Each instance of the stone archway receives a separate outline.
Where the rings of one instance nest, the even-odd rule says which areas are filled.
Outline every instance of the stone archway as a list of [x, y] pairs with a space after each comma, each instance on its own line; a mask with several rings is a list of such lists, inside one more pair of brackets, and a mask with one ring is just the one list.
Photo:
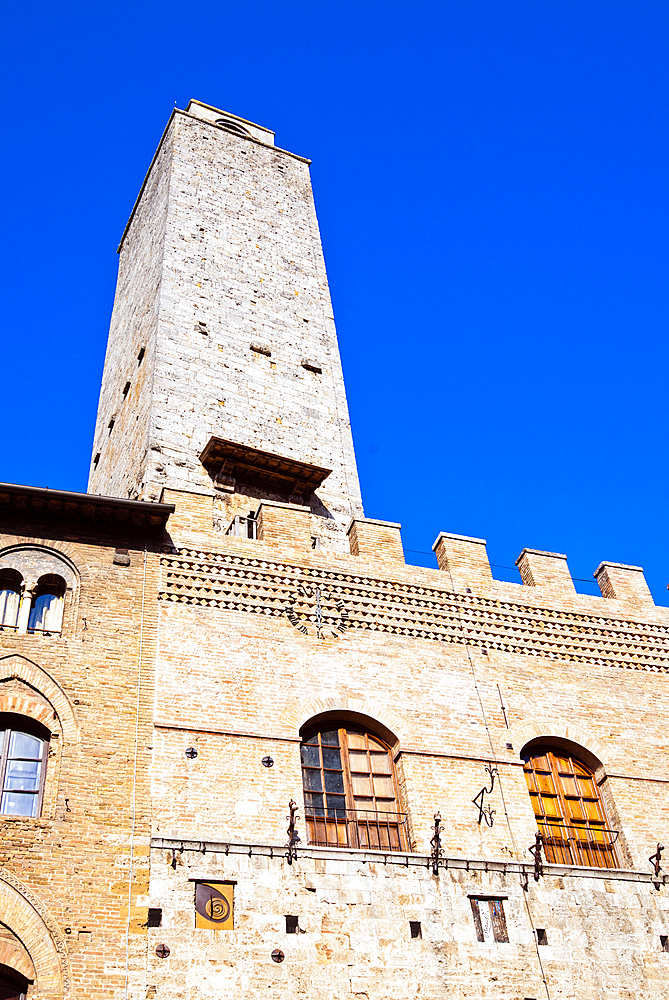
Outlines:
[[30, 979], [35, 979], [30, 994], [31, 1000], [71, 1000], [71, 980], [66, 945], [57, 924], [44, 905], [16, 876], [4, 869], [0, 869], [0, 923], [6, 930], [0, 938], [0, 962]]

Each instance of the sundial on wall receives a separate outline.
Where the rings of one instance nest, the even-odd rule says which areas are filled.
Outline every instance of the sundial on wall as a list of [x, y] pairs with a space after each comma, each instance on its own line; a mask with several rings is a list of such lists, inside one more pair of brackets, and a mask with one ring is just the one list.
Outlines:
[[[348, 611], [341, 600], [335, 600], [334, 605], [336, 614], [333, 619], [331, 612], [324, 612], [323, 604], [324, 592], [320, 586], [311, 586], [299, 584], [294, 595], [290, 596], [286, 609], [286, 615], [293, 626], [304, 635], [313, 635], [318, 639], [339, 639], [348, 627]], [[304, 604], [308, 604], [308, 609], [304, 609]]]

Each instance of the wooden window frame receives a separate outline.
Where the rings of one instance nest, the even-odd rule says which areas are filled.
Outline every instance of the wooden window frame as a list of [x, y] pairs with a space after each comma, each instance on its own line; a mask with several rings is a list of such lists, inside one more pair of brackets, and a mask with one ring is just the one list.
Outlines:
[[[477, 939], [481, 943], [509, 943], [508, 929], [504, 907], [505, 897], [481, 896], [471, 896], [470, 901]], [[492, 938], [486, 938], [481, 913], [481, 905], [487, 906], [489, 914], [490, 927], [492, 932]]]
[[[399, 811], [400, 791], [391, 748], [386, 741], [364, 726], [333, 722], [309, 728], [303, 733], [302, 746], [318, 747], [320, 765], [305, 764], [302, 753], [303, 792], [305, 797], [305, 814], [309, 843], [325, 846], [375, 850], [402, 851], [409, 850], [406, 816]], [[364, 774], [369, 778], [371, 793], [368, 797], [356, 793], [353, 780], [356, 774], [364, 775], [362, 771], [356, 772], [351, 765], [351, 752], [358, 753], [364, 748], [349, 745], [349, 735], [364, 737], [368, 768]], [[334, 744], [322, 744], [322, 734], [337, 732], [341, 768], [326, 768], [324, 762], [323, 747], [335, 749]], [[382, 773], [373, 771], [371, 753], [377, 752], [368, 745], [370, 739], [387, 755], [388, 771]], [[375, 774], [379, 777], [387, 777], [392, 783], [392, 796], [376, 795], [373, 780]], [[342, 773], [343, 792], [326, 790], [326, 773]], [[307, 788], [305, 773], [311, 771], [321, 775], [320, 790]], [[310, 794], [322, 796], [322, 814], [308, 804], [307, 798]], [[343, 808], [328, 804], [328, 795], [343, 799]], [[371, 809], [360, 809], [359, 803], [368, 799]], [[377, 808], [381, 803], [392, 804], [393, 808], [384, 810]]]
[[[544, 857], [548, 863], [606, 869], [616, 869], [620, 865], [615, 845], [620, 832], [609, 828], [606, 810], [594, 772], [574, 751], [545, 743], [530, 747], [523, 755], [525, 776], [538, 830], [543, 837]], [[592, 786], [591, 794], [583, 794], [580, 790], [586, 781]], [[548, 763], [548, 767], [538, 767], [536, 762], [543, 757]], [[560, 767], [559, 761], [568, 761], [570, 770]], [[572, 782], [573, 792], [569, 793], [565, 790], [567, 782]], [[575, 765], [583, 771], [578, 772]]]
[[27, 735], [40, 740], [42, 744], [42, 753], [39, 786], [38, 790], [32, 794], [37, 803], [34, 815], [19, 814], [0, 812], [0, 820], [7, 819], [19, 819], [28, 820], [40, 818], [42, 814], [46, 776], [51, 734], [40, 724], [29, 718], [11, 713], [1, 713], [0, 718], [0, 810], [2, 806], [2, 800], [5, 791], [12, 791], [5, 788], [5, 784], [11, 734], [16, 733]]

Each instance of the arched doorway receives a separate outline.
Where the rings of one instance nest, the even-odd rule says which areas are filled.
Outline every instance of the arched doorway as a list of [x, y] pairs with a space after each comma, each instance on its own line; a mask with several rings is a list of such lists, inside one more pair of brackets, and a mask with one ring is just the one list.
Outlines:
[[26, 977], [5, 965], [0, 964], [0, 1000], [26, 1000], [28, 989], [31, 983]]

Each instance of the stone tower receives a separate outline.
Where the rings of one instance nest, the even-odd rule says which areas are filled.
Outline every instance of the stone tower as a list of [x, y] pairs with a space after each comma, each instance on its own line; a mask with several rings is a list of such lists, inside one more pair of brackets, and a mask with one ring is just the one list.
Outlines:
[[319, 533], [326, 546], [349, 549], [344, 531], [352, 516], [362, 515], [361, 498], [334, 322], [307, 160], [274, 146], [274, 132], [193, 100], [185, 111], [175, 110], [164, 133], [121, 240], [119, 273], [102, 383], [89, 483], [91, 493], [157, 501], [166, 489], [213, 496], [223, 515], [248, 512], [254, 498], [307, 505], [325, 527]]

